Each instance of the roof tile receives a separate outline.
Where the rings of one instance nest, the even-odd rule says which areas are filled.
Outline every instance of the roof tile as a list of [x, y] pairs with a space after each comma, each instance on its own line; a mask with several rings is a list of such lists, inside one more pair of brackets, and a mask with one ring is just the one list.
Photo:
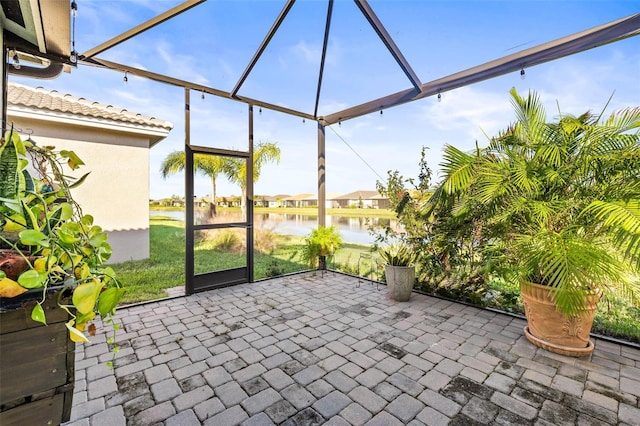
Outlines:
[[9, 105], [48, 110], [54, 112], [66, 113], [133, 124], [149, 126], [171, 130], [174, 126], [170, 122], [137, 113], [130, 112], [125, 109], [103, 104], [53, 90], [49, 91], [41, 87], [34, 88], [9, 81], [7, 100]]

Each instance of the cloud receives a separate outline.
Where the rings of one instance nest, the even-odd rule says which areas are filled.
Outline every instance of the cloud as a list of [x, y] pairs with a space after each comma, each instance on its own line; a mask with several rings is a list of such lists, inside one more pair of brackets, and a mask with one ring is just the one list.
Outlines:
[[209, 80], [195, 69], [202, 69], [202, 66], [196, 66], [194, 56], [177, 52], [173, 45], [164, 40], [159, 40], [154, 44], [154, 49], [165, 66], [159, 66], [160, 69], [170, 70], [167, 74], [172, 76], [199, 84], [208, 85]]
[[[578, 55], [560, 60], [541, 68], [540, 72], [546, 92], [550, 99], [546, 99], [550, 107], [547, 111], [557, 115], [556, 99], [562, 112], [577, 115], [589, 110], [593, 112], [600, 112], [612, 94], [612, 100], [607, 110], [611, 111], [629, 106], [637, 106], [640, 98], [640, 81], [638, 77], [640, 70], [640, 52], [633, 49], [626, 51], [620, 46], [614, 44]], [[537, 72], [534, 68], [531, 73]]]
[[312, 46], [305, 41], [301, 39], [298, 43], [291, 47], [291, 51], [295, 56], [309, 64], [314, 65], [319, 65], [320, 63], [322, 48], [321, 46]]
[[475, 140], [483, 137], [483, 132], [491, 135], [509, 123], [509, 119], [505, 120], [511, 114], [511, 107], [506, 93], [491, 92], [469, 86], [447, 92], [442, 94], [442, 101], [438, 102], [431, 97], [420, 102], [415, 118], [433, 129], [448, 133], [455, 132]]

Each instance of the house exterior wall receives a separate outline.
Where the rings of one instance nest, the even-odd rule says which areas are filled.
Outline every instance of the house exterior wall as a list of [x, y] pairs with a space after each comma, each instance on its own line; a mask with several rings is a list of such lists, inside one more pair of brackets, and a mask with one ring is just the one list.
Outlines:
[[8, 121], [13, 123], [17, 129], [32, 129], [31, 138], [41, 146], [50, 145], [55, 146], [57, 150], [73, 150], [86, 163], [78, 170], [67, 174], [78, 177], [90, 171], [90, 174], [82, 185], [72, 190], [72, 194], [85, 213], [93, 215], [95, 224], [101, 226], [109, 235], [109, 242], [114, 250], [109, 263], [149, 258], [149, 139], [141, 135], [50, 122], [22, 117], [13, 117], [9, 115]]

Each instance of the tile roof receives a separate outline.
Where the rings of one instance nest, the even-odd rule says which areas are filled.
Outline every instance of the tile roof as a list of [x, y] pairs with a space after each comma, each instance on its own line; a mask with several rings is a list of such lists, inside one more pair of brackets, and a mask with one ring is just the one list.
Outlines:
[[361, 198], [370, 200], [375, 199], [381, 199], [386, 198], [379, 195], [378, 191], [368, 190], [361, 190], [335, 197], [334, 200], [356, 200]]
[[300, 194], [284, 198], [284, 200], [290, 201], [294, 201], [299, 200], [299, 201], [306, 200], [317, 200], [317, 196], [313, 194], [309, 193], [303, 193], [301, 194]]
[[7, 101], [8, 105], [32, 108], [67, 114], [80, 115], [88, 117], [159, 128], [170, 130], [174, 127], [170, 122], [128, 111], [124, 109], [108, 105], [52, 90], [47, 90], [41, 87], [34, 88], [9, 81], [8, 87]]

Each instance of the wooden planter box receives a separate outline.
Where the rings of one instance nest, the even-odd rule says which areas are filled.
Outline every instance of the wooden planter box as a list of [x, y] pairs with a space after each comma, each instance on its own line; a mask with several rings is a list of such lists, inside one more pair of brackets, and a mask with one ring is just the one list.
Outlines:
[[63, 310], [56, 308], [54, 293], [50, 295], [44, 305], [48, 326], [37, 323], [31, 319], [31, 311], [36, 302], [32, 300], [42, 298], [42, 293], [39, 289], [29, 296], [28, 292], [16, 299], [1, 299], [4, 305], [0, 309], [0, 425], [57, 425], [69, 420], [71, 411], [74, 381], [74, 372], [75, 344], [69, 338], [65, 324], [69, 318]]

